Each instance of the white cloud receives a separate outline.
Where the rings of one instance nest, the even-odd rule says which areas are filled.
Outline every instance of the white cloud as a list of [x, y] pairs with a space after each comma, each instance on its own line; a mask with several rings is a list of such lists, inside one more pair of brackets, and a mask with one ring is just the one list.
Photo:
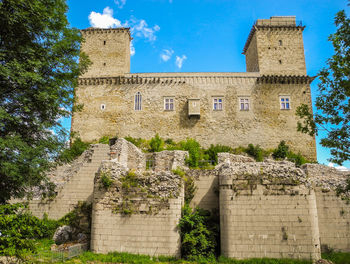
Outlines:
[[160, 56], [163, 61], [166, 62], [171, 58], [174, 52], [172, 49], [163, 49], [163, 50]]
[[343, 166], [335, 166], [334, 163], [331, 162], [327, 165], [330, 167], [332, 167], [340, 171], [349, 171], [349, 169]]
[[135, 48], [132, 41], [130, 43], [130, 55], [133, 56], [134, 56], [136, 51], [135, 52]]
[[176, 62], [175, 62], [177, 67], [180, 69], [182, 68], [183, 63], [187, 58], [187, 56], [185, 55], [180, 56], [182, 57], [176, 56]]
[[105, 9], [104, 7], [103, 14], [92, 11], [89, 16], [89, 21], [91, 26], [94, 27], [100, 28], [104, 28], [121, 27], [121, 22], [113, 17], [113, 9], [107, 6]]
[[120, 8], [124, 8], [122, 7], [126, 4], [126, 0], [114, 0], [115, 4], [119, 7], [118, 8], [122, 9]]
[[156, 36], [155, 33], [160, 30], [160, 26], [156, 25], [152, 27], [149, 27], [147, 23], [144, 19], [140, 19], [140, 20], [133, 17], [130, 18], [132, 19], [127, 20], [123, 25], [123, 26], [131, 28], [131, 32], [134, 37], [143, 38], [147, 39], [148, 41], [152, 42], [156, 40]]

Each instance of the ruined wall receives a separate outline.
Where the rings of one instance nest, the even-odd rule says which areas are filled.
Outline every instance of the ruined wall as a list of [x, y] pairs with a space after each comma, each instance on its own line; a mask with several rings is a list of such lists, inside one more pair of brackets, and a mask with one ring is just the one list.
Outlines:
[[[332, 250], [350, 252], [350, 197], [350, 193], [341, 191], [346, 189], [349, 179], [349, 172], [341, 172], [329, 167], [315, 164], [308, 164], [303, 167], [312, 181], [315, 188], [318, 216], [319, 221], [320, 239], [322, 251]], [[337, 195], [336, 190], [340, 193]]]
[[76, 160], [71, 163], [60, 166], [55, 170], [51, 172], [48, 176], [51, 181], [57, 185], [55, 190], [57, 194], [53, 199], [42, 199], [39, 191], [36, 192], [34, 199], [29, 202], [29, 208], [34, 215], [40, 218], [42, 217], [44, 213], [48, 214], [48, 217], [52, 219], [59, 219], [75, 208], [79, 201], [84, 202], [92, 202], [93, 185], [94, 178], [102, 160], [109, 159], [109, 146], [104, 144], [94, 144], [87, 150]]
[[193, 198], [190, 204], [192, 208], [198, 207], [204, 209], [218, 212], [219, 208], [219, 190], [218, 177], [217, 170], [187, 170], [187, 176], [193, 178], [195, 182], [196, 190]]
[[233, 164], [225, 163], [220, 166], [220, 211], [221, 247], [223, 256], [241, 259], [258, 257], [312, 259], [320, 259], [320, 250], [316, 202], [314, 193], [311, 189], [304, 172], [288, 162], [282, 163], [275, 163], [259, 163]]
[[[150, 139], [157, 133], [164, 138], [171, 138], [177, 141], [183, 140], [188, 137], [196, 139], [205, 147], [215, 144], [229, 145], [233, 147], [246, 146], [251, 143], [257, 144], [266, 149], [275, 148], [282, 139], [292, 146], [293, 151], [300, 152], [312, 160], [316, 159], [315, 140], [310, 136], [297, 132], [297, 119], [295, 115], [295, 108], [301, 104], [311, 104], [309, 84], [257, 84], [258, 73], [163, 73], [146, 74], [128, 75], [124, 78], [96, 79], [82, 79], [76, 93], [78, 103], [84, 104], [84, 110], [74, 114], [72, 126], [72, 130], [79, 133], [83, 141], [91, 141], [107, 135], [122, 137], [129, 136]], [[200, 118], [188, 117], [187, 98], [200, 98]], [[291, 110], [280, 110], [280, 95], [289, 95], [291, 102]], [[174, 96], [175, 111], [164, 111], [164, 97]], [[142, 92], [142, 111], [134, 111], [134, 97], [137, 92]], [[239, 102], [240, 97], [248, 97], [250, 101], [250, 111], [240, 111]], [[223, 97], [223, 110], [213, 110], [213, 97]], [[103, 103], [105, 109], [100, 108]]]
[[[180, 256], [180, 235], [177, 227], [181, 214], [181, 208], [183, 204], [183, 186], [181, 178], [168, 171], [159, 172], [147, 171], [133, 175], [127, 172], [127, 168], [121, 164], [115, 161], [103, 162], [95, 179], [94, 199], [92, 217], [91, 249], [95, 252], [100, 253], [105, 253], [113, 251], [134, 253], [137, 254], [145, 254], [153, 256], [163, 255], [174, 256]], [[114, 181], [108, 188], [104, 187], [101, 181], [101, 176], [107, 174]]]

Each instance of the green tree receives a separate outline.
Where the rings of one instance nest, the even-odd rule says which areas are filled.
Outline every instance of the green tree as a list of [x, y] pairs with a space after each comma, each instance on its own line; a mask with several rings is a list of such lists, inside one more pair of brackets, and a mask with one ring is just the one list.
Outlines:
[[327, 66], [320, 71], [318, 75], [320, 81], [318, 88], [319, 93], [316, 99], [316, 112], [313, 116], [311, 109], [305, 105], [298, 106], [296, 113], [303, 121], [298, 123], [298, 131], [309, 134], [312, 136], [316, 134], [321, 130], [325, 131], [326, 135], [320, 142], [322, 146], [329, 148], [332, 156], [331, 161], [341, 165], [345, 161], [350, 159], [350, 101], [349, 99], [350, 93], [350, 20], [343, 10], [336, 14], [335, 23], [337, 29], [335, 33], [330, 35], [328, 40], [332, 42], [334, 49], [334, 54], [327, 62]]
[[[45, 171], [50, 167], [51, 161], [63, 146], [64, 129], [59, 124], [59, 118], [70, 116], [72, 108], [74, 88], [77, 83], [77, 77], [87, 68], [88, 60], [86, 56], [82, 55], [79, 62], [81, 35], [78, 29], [70, 28], [66, 17], [67, 7], [65, 0], [0, 0], [0, 180], [0, 203], [4, 203], [11, 197], [23, 197], [29, 187], [41, 185], [45, 180]], [[56, 134], [51, 132], [52, 127], [56, 128]]]

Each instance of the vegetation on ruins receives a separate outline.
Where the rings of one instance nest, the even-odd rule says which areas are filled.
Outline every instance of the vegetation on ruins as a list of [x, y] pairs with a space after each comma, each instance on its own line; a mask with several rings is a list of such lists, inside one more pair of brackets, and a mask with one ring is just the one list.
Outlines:
[[88, 65], [87, 57], [80, 53], [80, 44], [82, 40], [79, 30], [70, 27], [66, 17], [67, 7], [65, 0], [2, 0], [0, 4], [0, 107], [0, 203], [4, 203], [12, 197], [23, 197], [29, 187], [42, 185], [46, 177], [45, 172], [53, 164], [49, 161], [54, 158], [63, 147], [65, 132], [60, 123], [60, 118], [70, 116], [72, 111], [80, 107], [73, 107], [74, 99], [74, 88], [77, 84], [78, 76], [82, 74]]
[[79, 137], [75, 139], [69, 148], [65, 148], [60, 154], [58, 158], [59, 163], [60, 162], [67, 163], [72, 161], [81, 155], [85, 150], [89, 148], [90, 144], [91, 143], [83, 142]]
[[254, 158], [257, 162], [261, 162], [272, 154], [272, 158], [279, 160], [286, 159], [293, 162], [298, 166], [310, 162], [299, 153], [295, 153], [290, 150], [290, 147], [282, 140], [275, 150], [264, 150], [258, 145], [249, 144], [246, 148], [241, 146], [236, 148], [232, 148], [228, 146], [218, 144], [216, 145], [211, 145], [208, 149], [202, 148], [200, 144], [194, 139], [189, 138], [180, 142], [176, 142], [171, 139], [162, 140], [157, 133], [156, 136], [150, 140], [147, 140], [139, 138], [125, 137], [125, 139], [132, 143], [145, 152], [154, 152], [152, 147], [150, 146], [150, 142], [158, 142], [162, 144], [162, 149], [169, 150], [184, 150], [189, 152], [189, 156], [186, 160], [186, 164], [191, 168], [201, 168], [206, 169], [218, 164], [218, 153], [223, 152], [239, 155], [248, 155]]
[[100, 177], [101, 187], [102, 187], [106, 189], [107, 189], [112, 185], [113, 181], [111, 178], [110, 173], [108, 172], [101, 172], [101, 179]]
[[[28, 210], [26, 205], [21, 203], [0, 205], [0, 255], [13, 256], [22, 256], [26, 254], [37, 251], [37, 247], [35, 245], [35, 240], [46, 238], [50, 238], [51, 239], [57, 227], [64, 225], [69, 225], [83, 232], [88, 233], [90, 232], [91, 218], [91, 205], [84, 202], [77, 205], [75, 209], [60, 219], [58, 220], [50, 220], [45, 213], [43, 219], [40, 219], [32, 215]], [[82, 221], [87, 222], [86, 226], [82, 225]]]
[[156, 136], [152, 138], [149, 143], [150, 147], [150, 152], [158, 152], [163, 150], [164, 142], [159, 136], [158, 133], [155, 135]]
[[350, 114], [349, 116], [350, 103], [349, 99], [350, 91], [350, 18], [346, 16], [345, 11], [343, 10], [336, 14], [335, 23], [337, 29], [335, 33], [330, 35], [328, 40], [332, 42], [335, 54], [327, 60], [327, 66], [320, 71], [318, 75], [320, 82], [318, 85], [318, 95], [316, 98], [316, 112], [313, 114], [311, 109], [306, 105], [302, 105], [297, 108], [296, 115], [303, 119], [298, 125], [298, 131], [309, 134], [312, 136], [322, 131], [326, 134], [320, 141], [321, 146], [329, 148], [332, 156], [331, 161], [341, 165], [345, 161], [350, 159]]

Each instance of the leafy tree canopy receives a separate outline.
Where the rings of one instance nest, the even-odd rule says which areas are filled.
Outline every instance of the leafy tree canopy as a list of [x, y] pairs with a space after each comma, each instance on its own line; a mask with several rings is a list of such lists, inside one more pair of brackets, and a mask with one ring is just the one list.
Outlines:
[[[63, 129], [59, 123], [59, 118], [69, 116], [72, 108], [74, 87], [77, 81], [77, 77], [86, 69], [88, 59], [84, 56], [80, 56], [80, 63], [77, 63], [82, 39], [79, 30], [70, 28], [66, 16], [67, 6], [64, 0], [0, 0], [0, 180], [0, 203], [4, 203], [11, 197], [22, 197], [30, 186], [38, 186], [45, 181], [45, 172], [50, 166], [50, 161], [58, 152], [63, 145]], [[57, 134], [51, 132], [52, 127], [57, 127]]]
[[330, 149], [332, 157], [330, 161], [334, 162], [341, 165], [345, 161], [350, 159], [350, 82], [350, 20], [343, 10], [337, 13], [335, 20], [335, 24], [337, 27], [336, 33], [330, 35], [329, 39], [332, 43], [334, 48], [334, 54], [327, 62], [327, 67], [322, 69], [318, 75], [320, 82], [318, 86], [319, 93], [316, 99], [316, 114], [312, 115], [312, 110], [305, 105], [301, 105], [297, 110], [297, 115], [304, 120], [298, 123], [298, 130], [311, 135], [317, 134], [319, 130], [326, 130], [326, 137], [321, 139], [321, 145]]

